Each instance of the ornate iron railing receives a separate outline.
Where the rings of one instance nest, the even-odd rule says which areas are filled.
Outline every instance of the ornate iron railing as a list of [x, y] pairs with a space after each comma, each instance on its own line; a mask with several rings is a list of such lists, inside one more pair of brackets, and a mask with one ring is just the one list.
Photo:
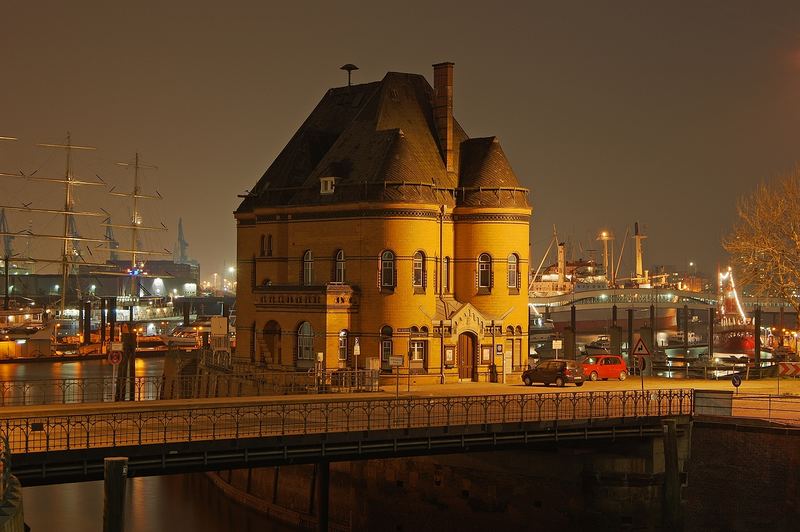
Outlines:
[[[360, 439], [365, 432], [398, 429], [449, 427], [457, 433], [457, 427], [480, 427], [489, 424], [518, 424], [547, 421], [581, 421], [652, 416], [690, 415], [693, 411], [693, 390], [676, 389], [672, 390], [588, 392], [416, 398], [349, 400], [329, 400], [317, 402], [275, 402], [268, 404], [207, 408], [170, 409], [154, 406], [133, 411], [126, 409], [103, 413], [30, 417], [20, 416], [1, 419], [0, 435], [7, 437], [13, 453], [25, 453], [177, 443], [184, 442], [353, 432], [354, 439]], [[105, 405], [99, 409], [114, 410], [115, 406]]]
[[114, 402], [118, 396], [139, 401], [230, 396], [231, 397], [363, 391], [376, 391], [378, 387], [378, 370], [341, 370], [334, 372], [317, 373], [311, 372], [271, 372], [244, 374], [221, 374], [168, 378], [161, 376], [140, 376], [133, 378], [116, 379], [112, 377], [51, 379], [18, 381], [0, 381], [0, 406], [25, 406], [47, 404]]

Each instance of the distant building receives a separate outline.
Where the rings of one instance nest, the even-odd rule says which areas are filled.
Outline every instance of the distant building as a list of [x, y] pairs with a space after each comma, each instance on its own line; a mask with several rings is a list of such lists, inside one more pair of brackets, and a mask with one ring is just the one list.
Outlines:
[[289, 370], [312, 368], [321, 352], [327, 369], [355, 367], [354, 347], [359, 341], [358, 367], [377, 366], [388, 372], [395, 357], [402, 356], [402, 366], [434, 383], [463, 379], [484, 380], [522, 366], [527, 362], [530, 191], [521, 187], [496, 137], [470, 139], [453, 116], [453, 63], [434, 64], [434, 89], [422, 75], [388, 72], [381, 81], [330, 89], [237, 209], [237, 361]]

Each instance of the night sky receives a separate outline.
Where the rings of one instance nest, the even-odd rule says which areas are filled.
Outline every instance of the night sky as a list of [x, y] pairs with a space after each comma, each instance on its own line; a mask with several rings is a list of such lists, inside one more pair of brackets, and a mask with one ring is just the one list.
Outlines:
[[[560, 239], [570, 241], [576, 259], [580, 248], [600, 247], [593, 237], [602, 229], [611, 229], [620, 238], [639, 219], [649, 237], [645, 244], [645, 264], [697, 265], [708, 273], [727, 261], [719, 242], [735, 219], [736, 201], [760, 180], [791, 170], [800, 155], [800, 5], [796, 1], [576, 2], [277, 2], [143, 1], [134, 2], [1, 0], [0, 5], [0, 135], [20, 137], [18, 142], [0, 142], [0, 171], [40, 171], [40, 176], [63, 173], [62, 154], [33, 147], [37, 142], [63, 142], [69, 129], [76, 143], [97, 146], [98, 152], [77, 156], [75, 173], [86, 178], [99, 174], [120, 189], [131, 188], [124, 170], [112, 163], [131, 159], [136, 150], [159, 170], [146, 172], [145, 187], [156, 188], [166, 199], [144, 209], [151, 223], [165, 222], [172, 232], [148, 238], [147, 246], [173, 249], [178, 216], [183, 218], [190, 255], [199, 260], [204, 278], [234, 260], [237, 195], [252, 187], [329, 87], [346, 85], [345, 62], [358, 65], [354, 83], [380, 80], [387, 70], [422, 73], [432, 82], [432, 63], [455, 61], [455, 115], [470, 136], [498, 135], [522, 185], [532, 188], [532, 262], [539, 263], [555, 223]], [[0, 179], [0, 204], [34, 200], [36, 206], [57, 207], [62, 195], [55, 188]], [[124, 205], [82, 194], [80, 206], [90, 208], [100, 201], [124, 224]], [[26, 227], [28, 216], [8, 212], [13, 231]], [[633, 268], [629, 241], [621, 275]], [[58, 222], [43, 220], [49, 231], [58, 231]], [[102, 232], [87, 225], [81, 230], [94, 236]]]

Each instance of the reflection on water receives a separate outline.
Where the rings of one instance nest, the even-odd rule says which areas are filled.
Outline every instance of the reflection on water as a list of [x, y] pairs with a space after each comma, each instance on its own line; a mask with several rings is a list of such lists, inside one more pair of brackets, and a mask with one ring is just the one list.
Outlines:
[[[217, 490], [203, 474], [129, 478], [126, 493], [126, 532], [170, 531], [189, 530], [193, 532], [211, 532], [233, 530], [240, 532], [270, 531], [283, 532], [294, 529], [268, 521], [264, 516], [233, 503]], [[103, 516], [103, 483], [100, 481], [24, 488], [23, 493], [25, 520], [33, 532], [101, 532]], [[105, 360], [45, 362], [0, 364], [0, 380], [25, 380], [88, 377], [109, 377], [113, 375], [113, 366]], [[160, 376], [163, 369], [163, 357], [136, 359], [136, 376]]]
[[[0, 364], [0, 380], [7, 381], [51, 379], [113, 377], [114, 366], [104, 359], [94, 359], [96, 360], [79, 361], [10, 363]], [[161, 376], [163, 369], [163, 357], [144, 358], [138, 358], [135, 365], [137, 376]]]
[[[129, 478], [126, 491], [125, 532], [175, 531], [210, 532], [234, 530], [238, 532], [287, 532], [295, 529], [270, 521], [264, 516], [232, 502], [223, 496], [203, 474], [155, 477]], [[70, 532], [102, 532], [103, 510], [103, 481], [80, 483], [24, 488], [23, 493], [25, 520], [32, 532], [49, 531]]]

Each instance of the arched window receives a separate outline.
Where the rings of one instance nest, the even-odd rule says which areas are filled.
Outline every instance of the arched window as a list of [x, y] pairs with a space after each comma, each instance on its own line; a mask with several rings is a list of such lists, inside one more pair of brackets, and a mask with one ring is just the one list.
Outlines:
[[297, 360], [313, 360], [313, 330], [311, 324], [308, 322], [303, 322], [299, 327], [297, 331]]
[[508, 326], [506, 330], [506, 335], [509, 336], [513, 336], [514, 334], [514, 327], [512, 326]]
[[413, 273], [412, 283], [415, 288], [425, 288], [426, 275], [425, 274], [425, 254], [418, 250], [413, 257], [412, 273]]
[[492, 284], [492, 260], [489, 254], [484, 253], [479, 256], [478, 263], [478, 288], [491, 288]]
[[396, 284], [395, 281], [396, 278], [395, 273], [395, 255], [392, 251], [386, 250], [381, 254], [380, 269], [380, 287], [383, 289], [393, 289]]
[[262, 363], [280, 363], [280, 353], [281, 333], [280, 326], [275, 320], [270, 320], [264, 326], [263, 331], [261, 351]]
[[311, 251], [307, 250], [303, 256], [303, 286], [311, 286], [313, 283], [313, 256]]
[[338, 341], [338, 359], [341, 361], [346, 361], [348, 358], [348, 332], [345, 328], [339, 332]]
[[260, 237], [260, 239], [259, 256], [263, 257], [266, 253], [266, 236], [262, 234]]
[[381, 339], [381, 357], [384, 364], [388, 366], [389, 358], [393, 353], [393, 343], [392, 339], [393, 331], [390, 326], [383, 326], [380, 331]]
[[443, 274], [443, 292], [447, 294], [451, 292], [450, 269], [450, 265], [451, 261], [450, 257], [444, 257]]
[[512, 254], [508, 256], [507, 267], [507, 280], [508, 288], [515, 289], [519, 289], [519, 281], [518, 277], [519, 273], [519, 259], [516, 254]]
[[335, 257], [335, 263], [334, 282], [343, 284], [345, 281], [345, 256], [343, 250], [338, 250]]

